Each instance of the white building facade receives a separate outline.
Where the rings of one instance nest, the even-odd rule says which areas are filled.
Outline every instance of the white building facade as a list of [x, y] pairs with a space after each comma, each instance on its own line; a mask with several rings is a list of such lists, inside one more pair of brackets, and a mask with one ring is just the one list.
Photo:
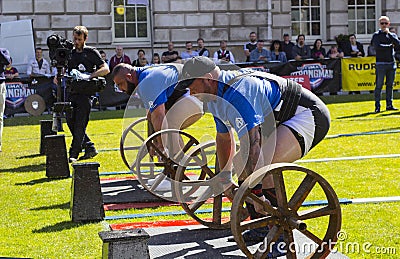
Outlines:
[[218, 50], [219, 40], [227, 40], [229, 49], [233, 51], [237, 61], [244, 61], [243, 46], [248, 40], [249, 33], [253, 31], [258, 34], [258, 38], [268, 41], [282, 38], [283, 33], [290, 33], [294, 42], [298, 34], [306, 34], [306, 43], [312, 45], [315, 39], [320, 38], [326, 44], [334, 44], [336, 35], [355, 33], [359, 41], [368, 46], [372, 33], [378, 29], [377, 19], [382, 15], [389, 15], [393, 27], [397, 29], [400, 24], [400, 1], [395, 0], [256, 0], [17, 0], [0, 0], [0, 22], [28, 19], [32, 19], [36, 46], [47, 49], [46, 40], [49, 35], [56, 33], [71, 39], [72, 28], [77, 25], [85, 25], [89, 30], [88, 44], [106, 51], [108, 57], [114, 54], [115, 47], [120, 44], [133, 61], [136, 57], [137, 49], [145, 49], [148, 60], [153, 52], [161, 53], [166, 50], [169, 41], [174, 42], [177, 51], [183, 50], [186, 41], [192, 41], [195, 47], [197, 38], [202, 37], [211, 52]]

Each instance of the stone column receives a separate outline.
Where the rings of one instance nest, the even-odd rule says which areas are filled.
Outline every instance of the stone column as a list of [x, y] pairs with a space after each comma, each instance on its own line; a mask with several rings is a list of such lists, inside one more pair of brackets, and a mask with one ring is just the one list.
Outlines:
[[104, 212], [103, 201], [98, 170], [100, 164], [96, 162], [89, 163], [78, 163], [72, 164], [74, 170], [73, 175], [71, 195], [71, 207], [70, 214], [72, 222], [77, 222], [100, 221], [104, 219], [105, 214]]

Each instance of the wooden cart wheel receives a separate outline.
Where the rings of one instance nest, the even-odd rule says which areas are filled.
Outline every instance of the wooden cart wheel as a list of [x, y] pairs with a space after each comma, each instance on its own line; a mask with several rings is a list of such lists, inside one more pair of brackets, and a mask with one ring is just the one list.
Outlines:
[[[175, 186], [173, 179], [175, 180], [176, 170], [180, 162], [186, 155], [189, 152], [199, 144], [198, 140], [189, 134], [177, 129], [165, 129], [157, 132], [148, 137], [140, 148], [133, 168], [131, 169], [138, 177], [138, 179], [142, 186], [153, 194], [164, 199], [173, 201], [177, 201], [176, 192], [172, 190]], [[158, 148], [156, 144], [156, 140], [162, 138], [163, 149]]]
[[[231, 212], [231, 227], [232, 233], [238, 246], [248, 258], [266, 258], [270, 250], [271, 242], [279, 242], [278, 238], [283, 237], [287, 258], [296, 258], [296, 247], [293, 232], [295, 229], [299, 231], [306, 237], [316, 244], [307, 246], [313, 248], [307, 258], [325, 258], [332, 250], [337, 240], [337, 235], [341, 227], [341, 208], [336, 194], [328, 182], [318, 174], [308, 169], [295, 164], [285, 163], [279, 163], [261, 168], [255, 172], [240, 186], [235, 195]], [[278, 207], [274, 207], [261, 200], [255, 195], [251, 193], [251, 188], [260, 183], [262, 179], [272, 174], [277, 196]], [[248, 247], [244, 241], [241, 233], [246, 230], [266, 226], [270, 226], [270, 230], [264, 241], [255, 246]], [[237, 216], [239, 211], [245, 207], [245, 202], [257, 203], [262, 206], [265, 216], [261, 218], [253, 220], [243, 221]], [[312, 208], [304, 206], [308, 203], [313, 204]]]
[[121, 157], [125, 165], [130, 169], [132, 168], [138, 151], [147, 137], [147, 117], [142, 117], [130, 124], [124, 131], [121, 137], [120, 142], [120, 151]]
[[215, 144], [214, 140], [201, 143], [191, 150], [180, 163], [177, 169], [175, 180], [176, 185], [175, 189], [178, 200], [187, 214], [201, 224], [210, 228], [217, 229], [225, 229], [230, 227], [230, 220], [229, 213], [233, 197], [232, 190], [236, 187], [230, 175], [218, 173]]

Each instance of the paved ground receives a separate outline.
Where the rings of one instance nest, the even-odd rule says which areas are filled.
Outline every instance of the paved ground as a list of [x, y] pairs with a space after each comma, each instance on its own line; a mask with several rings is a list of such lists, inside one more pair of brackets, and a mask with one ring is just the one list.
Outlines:
[[[149, 241], [149, 250], [151, 258], [164, 259], [181, 258], [192, 259], [213, 258], [211, 259], [245, 258], [245, 256], [236, 245], [236, 242], [228, 242], [228, 238], [231, 234], [230, 230], [214, 230], [201, 226], [188, 226], [186, 227], [174, 227], [152, 228], [145, 229], [151, 237]], [[295, 240], [296, 244], [300, 244], [307, 243], [311, 245], [312, 241], [308, 240], [299, 232], [295, 232]], [[349, 258], [339, 253], [331, 254], [327, 258], [334, 259], [342, 259]], [[297, 258], [305, 258], [306, 254], [299, 254], [298, 252]], [[279, 259], [285, 258], [287, 257], [279, 257]]]

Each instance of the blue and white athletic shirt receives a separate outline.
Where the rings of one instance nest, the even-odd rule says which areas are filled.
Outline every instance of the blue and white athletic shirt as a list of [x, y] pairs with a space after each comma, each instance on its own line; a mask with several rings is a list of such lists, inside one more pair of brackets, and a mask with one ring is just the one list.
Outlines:
[[[222, 97], [223, 100], [219, 99], [208, 102], [208, 109], [213, 114], [216, 125], [217, 132], [222, 133], [228, 132], [229, 124], [233, 126], [240, 138], [246, 133], [254, 127], [263, 123], [266, 116], [270, 114], [275, 107], [280, 103], [281, 95], [278, 84], [276, 82], [258, 78], [253, 76], [245, 76], [234, 83], [223, 93], [225, 84], [238, 75], [249, 72], [249, 70], [244, 69], [237, 71], [221, 71], [221, 75], [219, 79], [218, 88], [218, 97]], [[228, 126], [226, 122], [229, 122]]]
[[138, 94], [142, 100], [146, 109], [149, 109], [151, 112], [160, 105], [166, 103], [168, 99], [172, 94], [177, 83], [178, 82], [179, 74], [176, 68], [172, 65], [158, 65], [160, 66], [140, 67], [135, 67], [139, 82], [136, 90]]

